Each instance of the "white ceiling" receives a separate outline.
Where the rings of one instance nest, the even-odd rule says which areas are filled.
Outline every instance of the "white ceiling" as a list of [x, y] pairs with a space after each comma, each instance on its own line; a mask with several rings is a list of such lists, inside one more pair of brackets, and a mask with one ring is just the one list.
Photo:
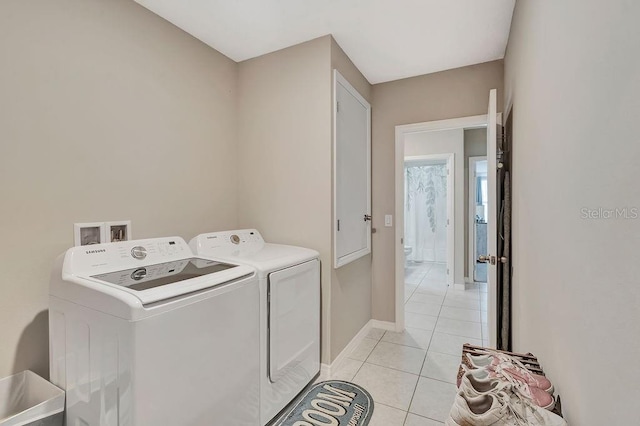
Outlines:
[[504, 58], [515, 0], [181, 0], [135, 0], [139, 3], [232, 59], [238, 62], [294, 45], [330, 33], [368, 80], [373, 84]]

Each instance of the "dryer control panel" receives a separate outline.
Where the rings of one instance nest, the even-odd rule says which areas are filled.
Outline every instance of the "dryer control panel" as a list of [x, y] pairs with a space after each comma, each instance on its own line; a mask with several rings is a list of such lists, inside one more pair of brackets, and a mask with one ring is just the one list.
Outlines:
[[234, 231], [212, 232], [208, 234], [203, 234], [199, 235], [191, 241], [191, 248], [194, 253], [210, 252], [213, 251], [220, 254], [225, 254], [249, 251], [260, 250], [264, 245], [264, 240], [260, 234], [256, 229], [239, 229]]

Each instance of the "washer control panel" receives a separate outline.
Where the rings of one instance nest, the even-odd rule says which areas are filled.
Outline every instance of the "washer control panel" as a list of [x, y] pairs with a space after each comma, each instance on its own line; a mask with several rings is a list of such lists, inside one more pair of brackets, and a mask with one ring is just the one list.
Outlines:
[[84, 246], [75, 247], [68, 250], [65, 257], [65, 269], [70, 273], [79, 275], [84, 274], [94, 275], [111, 270], [119, 270], [180, 260], [192, 257], [192, 253], [187, 243], [181, 237], [172, 237], [168, 238], [159, 238]]
[[146, 258], [147, 252], [146, 248], [142, 246], [136, 246], [131, 249], [131, 254], [133, 258], [138, 259], [142, 259]]

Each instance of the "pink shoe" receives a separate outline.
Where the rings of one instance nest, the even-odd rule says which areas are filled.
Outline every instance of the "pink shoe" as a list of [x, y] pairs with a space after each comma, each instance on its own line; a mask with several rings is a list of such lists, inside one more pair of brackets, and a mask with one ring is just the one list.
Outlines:
[[477, 369], [490, 369], [495, 370], [498, 366], [502, 369], [521, 381], [526, 383], [530, 386], [536, 387], [552, 394], [554, 390], [552, 383], [546, 377], [529, 372], [523, 364], [518, 360], [507, 355], [496, 352], [488, 352], [487, 355], [481, 355], [477, 356], [466, 354], [467, 359], [472, 366]]
[[555, 405], [555, 401], [552, 395], [534, 386], [530, 386], [525, 382], [521, 381], [514, 377], [503, 371], [497, 372], [486, 369], [477, 369], [473, 370], [466, 370], [466, 373], [461, 377], [460, 390], [470, 397], [474, 397], [485, 394], [501, 391], [514, 392], [531, 401], [534, 405], [551, 411]]

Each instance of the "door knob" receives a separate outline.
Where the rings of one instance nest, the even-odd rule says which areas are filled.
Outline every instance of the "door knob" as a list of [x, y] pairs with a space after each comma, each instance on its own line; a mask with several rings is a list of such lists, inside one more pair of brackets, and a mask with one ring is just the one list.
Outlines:
[[509, 258], [502, 256], [504, 257], [500, 257], [499, 260], [500, 262], [504, 264], [507, 263], [508, 259]]
[[367, 222], [365, 221], [370, 221], [372, 220], [372, 216], [370, 215], [365, 214], [364, 217], [364, 221]]
[[[487, 255], [480, 255], [477, 260], [478, 262], [485, 263], [490, 263], [491, 265], [495, 265], [496, 263], [496, 258], [495, 256]], [[506, 262], [506, 257], [505, 260]]]

